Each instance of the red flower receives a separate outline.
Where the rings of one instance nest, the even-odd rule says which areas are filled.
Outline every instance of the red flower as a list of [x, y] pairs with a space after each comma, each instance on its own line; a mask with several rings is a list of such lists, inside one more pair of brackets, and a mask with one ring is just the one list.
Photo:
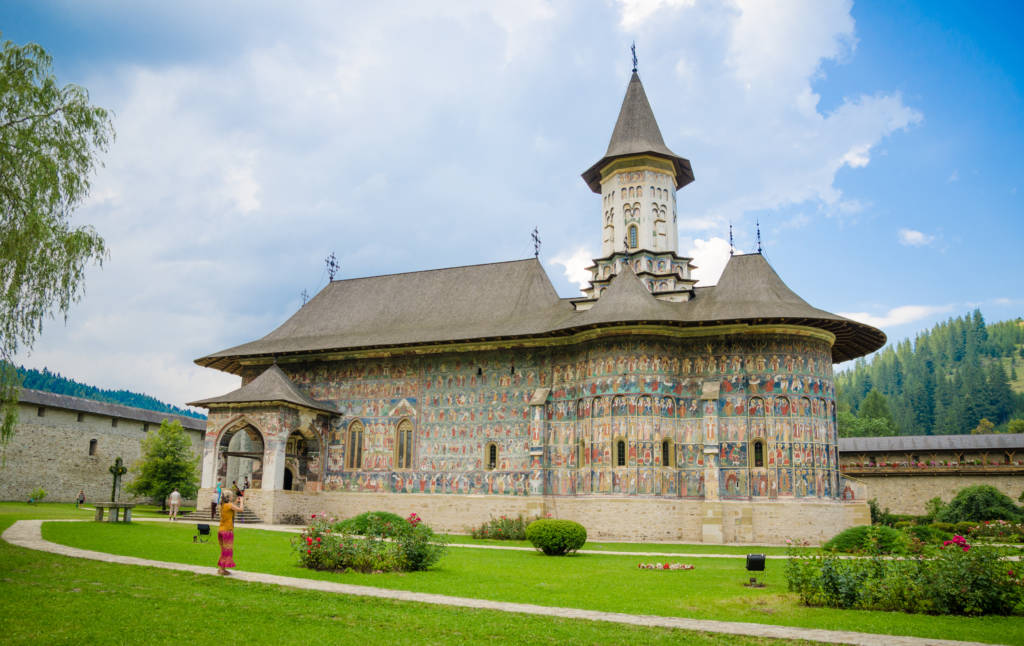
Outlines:
[[312, 544], [313, 540], [311, 537], [307, 537], [307, 544]]
[[668, 570], [670, 566], [669, 565], [668, 563], [665, 563], [663, 567], [663, 569]]
[[317, 537], [316, 540], [318, 543], [322, 542], [322, 539], [319, 537]]

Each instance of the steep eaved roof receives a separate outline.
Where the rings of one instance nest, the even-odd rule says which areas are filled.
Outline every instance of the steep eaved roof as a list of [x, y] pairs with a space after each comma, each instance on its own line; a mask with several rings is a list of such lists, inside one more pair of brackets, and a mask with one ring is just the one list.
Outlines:
[[888, 437], [860, 437], [839, 439], [839, 451], [844, 453], [939, 451], [1004, 450], [1017, 450], [1024, 449], [1024, 434], [1007, 434], [898, 436]]
[[222, 351], [197, 360], [197, 364], [232, 371], [235, 357], [297, 353], [312, 351], [442, 342], [539, 334], [546, 332], [554, 322], [573, 313], [572, 305], [559, 297], [538, 260], [532, 259], [333, 281], [282, 325], [262, 339]]
[[103, 402], [44, 391], [29, 389], [20, 389], [19, 403], [32, 404], [47, 407], [87, 413], [115, 418], [159, 424], [165, 419], [172, 422], [177, 421], [186, 429], [197, 431], [205, 430], [206, 420], [183, 415], [160, 412], [117, 404]]
[[695, 288], [691, 301], [671, 302], [656, 299], [626, 263], [590, 309], [576, 312], [569, 299], [559, 299], [539, 262], [534, 259], [332, 282], [289, 320], [262, 339], [212, 354], [195, 361], [200, 365], [238, 373], [241, 360], [308, 353], [571, 334], [584, 329], [625, 324], [654, 323], [684, 327], [710, 326], [740, 323], [754, 325], [788, 324], [823, 329], [836, 335], [831, 356], [837, 363], [875, 351], [885, 343], [885, 334], [874, 328], [810, 306], [787, 287], [760, 254], [732, 255], [717, 286]]
[[642, 84], [637, 73], [633, 71], [610, 142], [604, 157], [582, 174], [583, 178], [594, 193], [600, 193], [601, 169], [607, 162], [620, 157], [648, 153], [667, 158], [672, 162], [676, 172], [676, 189], [681, 188], [694, 180], [691, 164], [688, 160], [677, 155], [666, 146]]
[[193, 402], [188, 405], [210, 408], [217, 405], [277, 402], [282, 402], [302, 406], [310, 409], [323, 411], [335, 414], [339, 412], [333, 405], [312, 399], [300, 390], [275, 363], [249, 383], [236, 390], [221, 396]]

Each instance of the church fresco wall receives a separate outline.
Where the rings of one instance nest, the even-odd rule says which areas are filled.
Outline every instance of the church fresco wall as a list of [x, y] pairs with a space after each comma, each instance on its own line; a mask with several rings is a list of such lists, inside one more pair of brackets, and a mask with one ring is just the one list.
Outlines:
[[[345, 413], [333, 419], [324, 438], [324, 491], [550, 496], [613, 495], [704, 499], [707, 475], [712, 472], [721, 499], [778, 498], [837, 498], [839, 494], [830, 348], [824, 341], [810, 337], [779, 335], [735, 336], [698, 340], [637, 337], [595, 340], [581, 345], [555, 349], [513, 350], [284, 365], [291, 379], [315, 399], [338, 405]], [[545, 404], [540, 464], [531, 461], [530, 401], [538, 388], [551, 388]], [[412, 469], [395, 469], [395, 430], [404, 418], [414, 427]], [[356, 419], [363, 425], [362, 468], [346, 468], [348, 428]], [[705, 382], [717, 384], [718, 399], [701, 399]], [[752, 441], [763, 441], [760, 467], [753, 463]], [[487, 468], [487, 446], [494, 443], [498, 456], [493, 469]], [[624, 442], [623, 464], [617, 464], [616, 442]], [[669, 466], [663, 463], [663, 441], [668, 440]], [[540, 488], [530, 486], [543, 469]]]

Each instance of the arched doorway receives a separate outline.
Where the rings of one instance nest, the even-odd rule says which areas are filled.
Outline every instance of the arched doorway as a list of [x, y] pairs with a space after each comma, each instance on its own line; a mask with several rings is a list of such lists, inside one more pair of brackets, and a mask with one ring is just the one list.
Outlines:
[[230, 487], [233, 482], [237, 482], [239, 486], [243, 486], [247, 478], [250, 488], [261, 488], [262, 484], [264, 445], [261, 433], [250, 424], [243, 422], [223, 433], [218, 443], [216, 479], [226, 487]]
[[318, 436], [314, 433], [306, 429], [297, 429], [290, 434], [287, 441], [285, 451], [285, 458], [284, 489], [296, 491], [320, 491], [322, 478], [320, 444]]

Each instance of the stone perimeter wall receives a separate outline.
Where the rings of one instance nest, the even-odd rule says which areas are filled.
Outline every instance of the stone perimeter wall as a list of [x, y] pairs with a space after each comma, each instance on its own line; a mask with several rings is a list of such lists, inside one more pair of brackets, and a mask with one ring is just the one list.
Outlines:
[[921, 515], [926, 514], [926, 502], [937, 495], [945, 502], [949, 503], [959, 490], [969, 486], [984, 484], [994, 486], [1015, 501], [1024, 489], [1024, 475], [995, 474], [987, 475], [897, 475], [869, 476], [861, 474], [858, 479], [867, 485], [869, 498], [875, 498], [882, 509], [889, 508], [891, 513]]
[[[39, 406], [34, 404], [19, 404], [19, 419], [14, 436], [6, 448], [5, 461], [0, 467], [0, 501], [27, 501], [31, 491], [40, 486], [47, 491], [46, 502], [73, 502], [80, 490], [84, 490], [87, 502], [110, 499], [112, 477], [108, 470], [118, 456], [128, 468], [141, 456], [141, 442], [146, 434], [142, 421], [119, 418], [115, 428], [109, 416], [82, 413], [82, 421], [78, 421], [78, 411], [44, 407], [44, 416], [38, 417]], [[199, 455], [202, 447], [201, 432], [186, 430], [195, 455]], [[89, 446], [92, 439], [97, 441], [94, 455], [89, 456]], [[122, 500], [130, 501], [133, 497], [122, 490]], [[149, 430], [155, 430], [160, 425], [148, 423]]]
[[[246, 493], [246, 505], [265, 521], [280, 522], [288, 515], [298, 515], [307, 520], [314, 512], [345, 518], [369, 511], [389, 511], [404, 516], [415, 512], [436, 531], [465, 533], [492, 517], [507, 516], [542, 517], [546, 515], [579, 522], [587, 528], [589, 539], [605, 540], [702, 542], [709, 531], [719, 533], [721, 542], [780, 544], [787, 538], [810, 541], [815, 544], [827, 540], [846, 527], [871, 522], [866, 503], [788, 501], [758, 502], [721, 501], [707, 503], [693, 500], [619, 497], [530, 497], [479, 495], [410, 494], [406, 495], [331, 492], [317, 493], [253, 490]], [[203, 490], [201, 500], [209, 497], [209, 490]]]

